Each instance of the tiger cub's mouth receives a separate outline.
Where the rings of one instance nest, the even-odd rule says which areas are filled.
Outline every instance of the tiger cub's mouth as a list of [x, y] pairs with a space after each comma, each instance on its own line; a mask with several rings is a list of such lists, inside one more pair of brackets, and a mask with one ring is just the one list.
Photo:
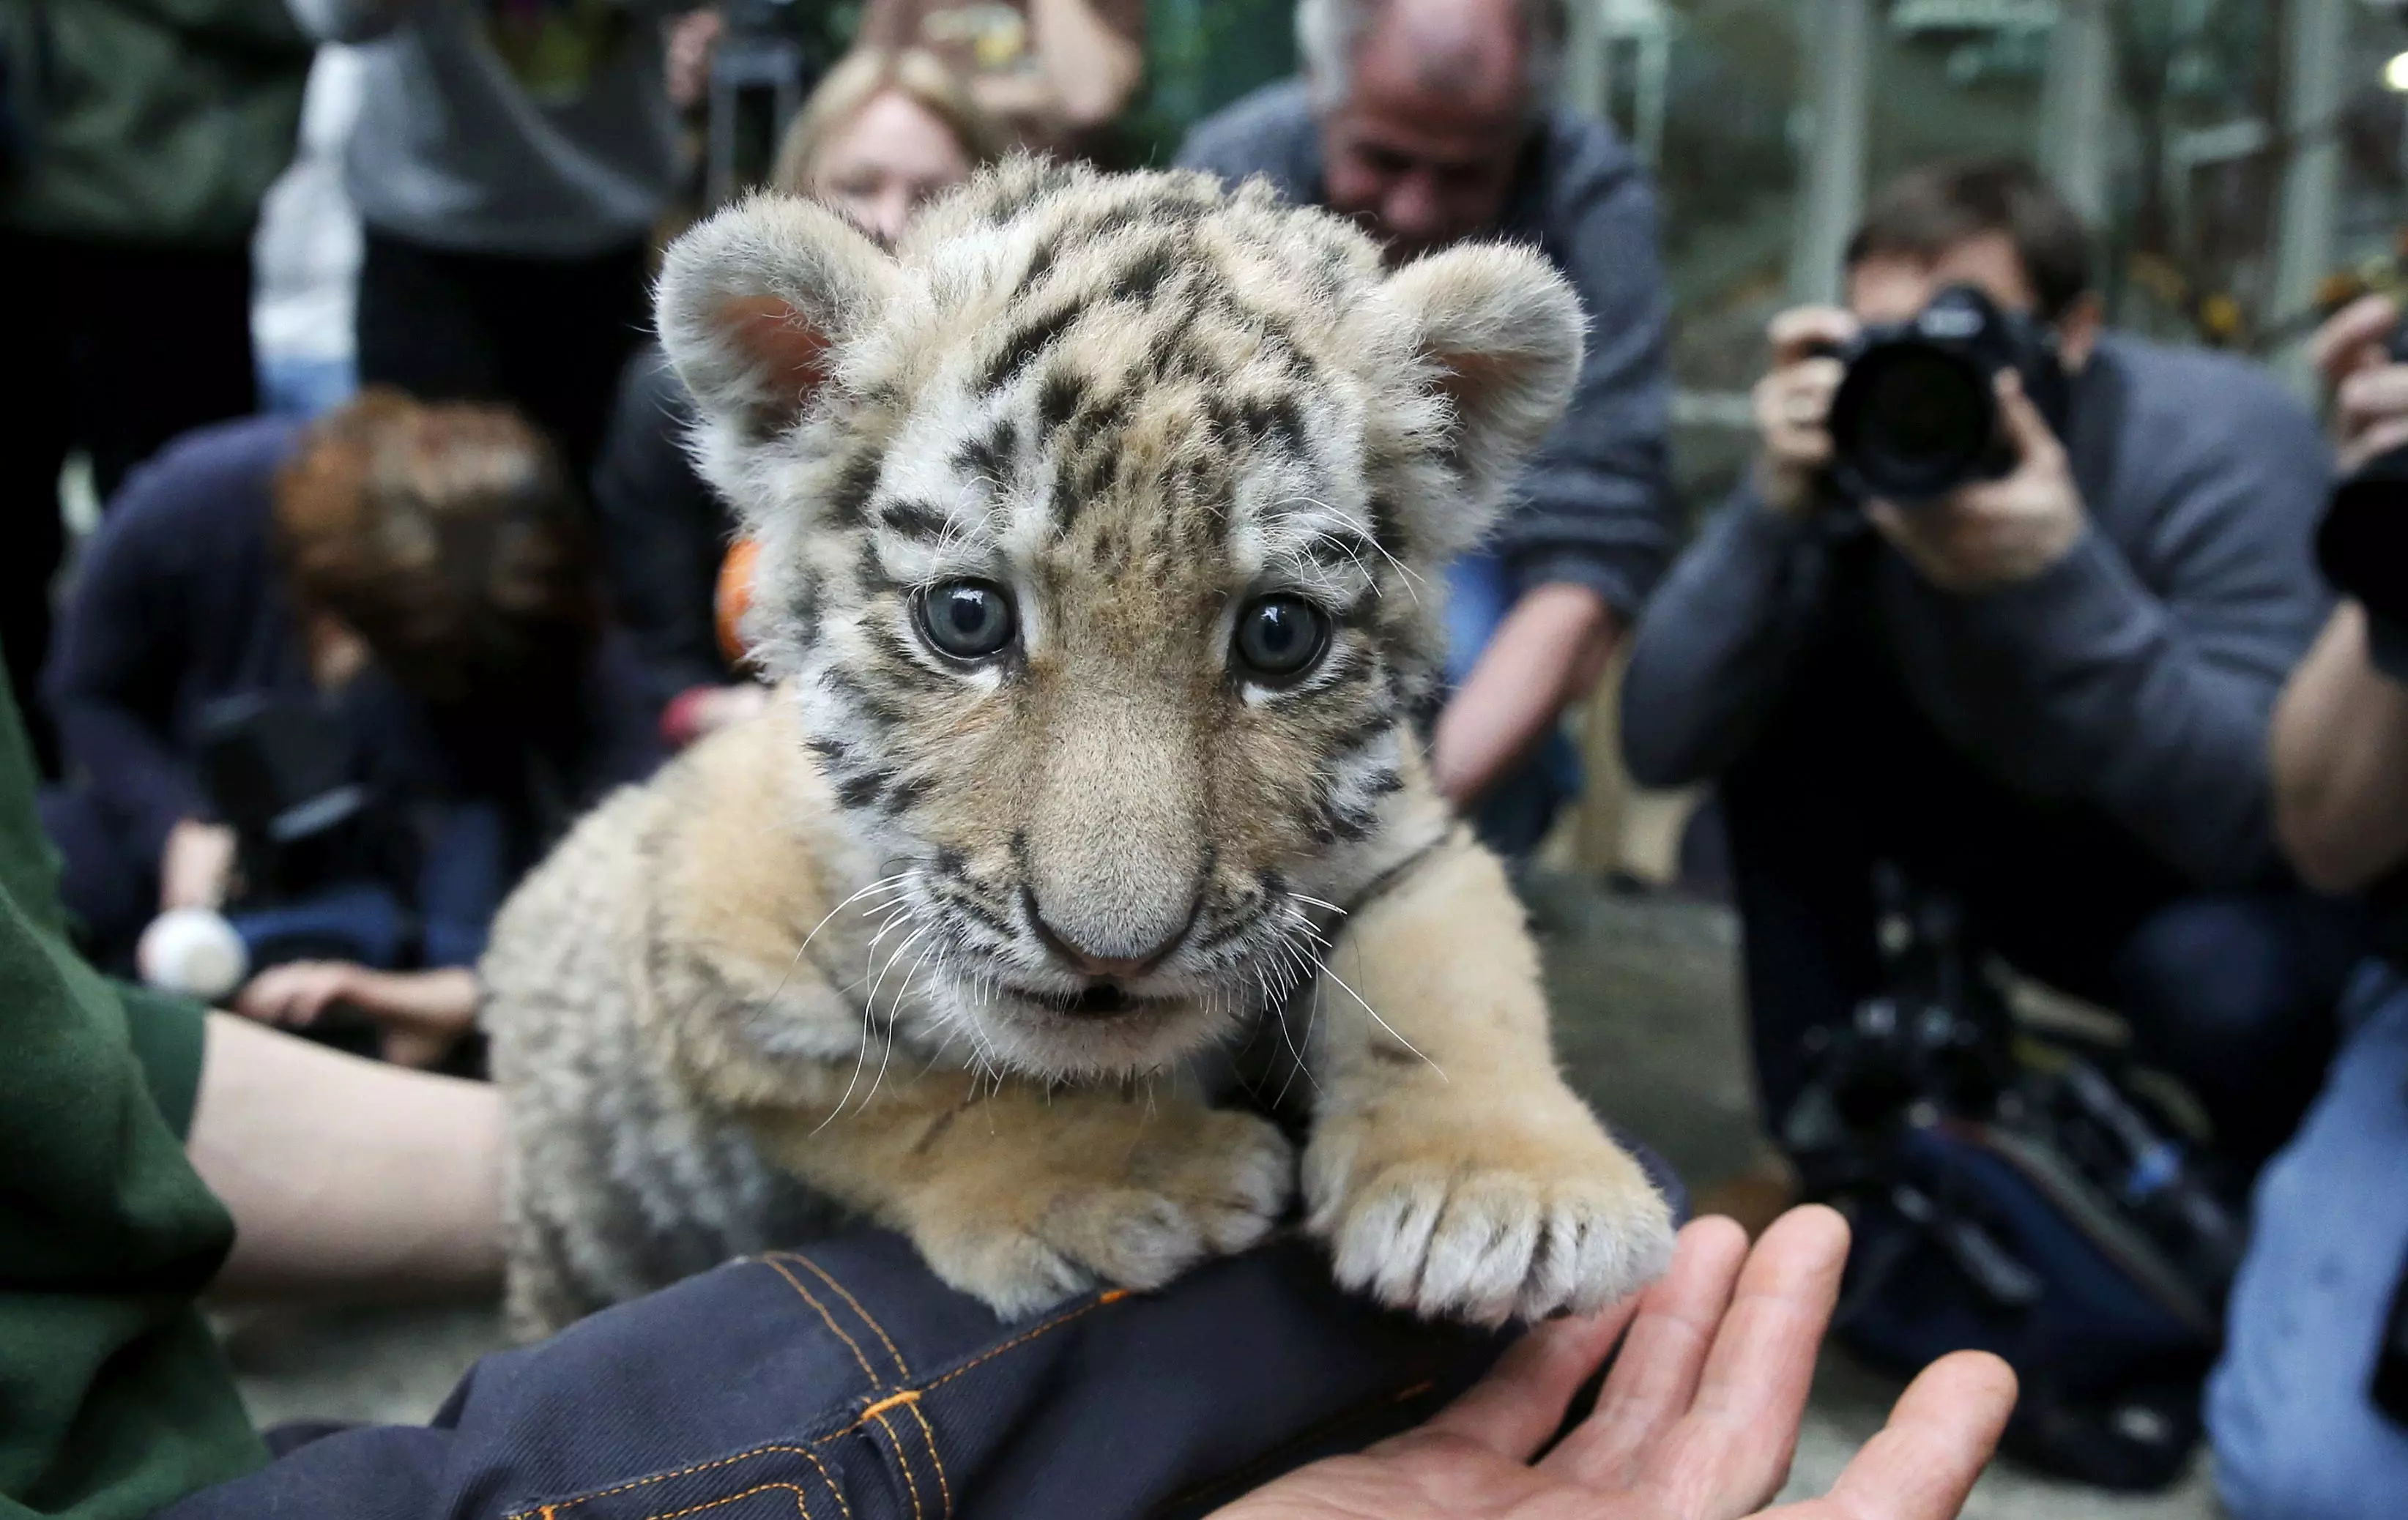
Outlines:
[[1021, 997], [1059, 1015], [1081, 1018], [1109, 1018], [1155, 1009], [1178, 999], [1141, 996], [1110, 980], [1097, 980], [1072, 993], [1012, 989]]

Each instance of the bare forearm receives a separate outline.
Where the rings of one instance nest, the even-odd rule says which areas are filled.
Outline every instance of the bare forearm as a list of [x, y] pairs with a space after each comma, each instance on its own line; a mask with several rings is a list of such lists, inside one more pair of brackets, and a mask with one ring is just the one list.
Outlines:
[[1596, 594], [1581, 586], [1560, 583], [1536, 587], [1517, 603], [1440, 717], [1433, 739], [1432, 772], [1440, 790], [1457, 810], [1469, 809], [1540, 742], [1568, 706], [1595, 685], [1620, 634], [1619, 620]]
[[2272, 731], [2272, 764], [2276, 831], [2284, 849], [2306, 882], [2327, 891], [2360, 889], [2408, 857], [2408, 689], [2377, 671], [2370, 661], [2365, 613], [2355, 601], [2342, 606], [2288, 684], [2276, 709]]
[[222, 1012], [209, 1014], [201, 1083], [187, 1150], [194, 1166], [236, 1217], [236, 1243], [212, 1291], [228, 1297], [416, 1298], [495, 1292], [501, 1280], [501, 1108], [494, 1087], [354, 1058]]

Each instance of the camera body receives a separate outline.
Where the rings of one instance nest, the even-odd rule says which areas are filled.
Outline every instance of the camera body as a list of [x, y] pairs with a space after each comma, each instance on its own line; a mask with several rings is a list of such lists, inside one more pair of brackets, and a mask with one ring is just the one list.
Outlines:
[[2011, 369], [2052, 429], [2063, 434], [2070, 392], [2054, 329], [2032, 316], [2001, 308], [1975, 286], [1958, 285], [1942, 290], [1917, 315], [1901, 323], [1869, 325], [1836, 353], [1847, 366], [1829, 410], [1828, 424], [1834, 447], [1829, 479], [1843, 495], [1857, 501], [1878, 498], [1907, 506], [1936, 499], [1969, 482], [2007, 475], [2017, 462], [1994, 390], [1996, 375]]
[[356, 777], [351, 735], [339, 718], [306, 698], [251, 693], [216, 702], [201, 715], [200, 769], [203, 787], [220, 817], [236, 831], [245, 897], [259, 902], [286, 901], [362, 873], [373, 858], [370, 794]]

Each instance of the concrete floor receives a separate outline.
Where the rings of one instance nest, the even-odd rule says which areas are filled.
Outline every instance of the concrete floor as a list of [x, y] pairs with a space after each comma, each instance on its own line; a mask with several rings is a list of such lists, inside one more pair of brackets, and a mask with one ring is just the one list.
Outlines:
[[[1756, 1128], [1742, 1054], [1733, 924], [1722, 911], [1663, 899], [1615, 896], [1564, 876], [1539, 876], [1526, 889], [1547, 952], [1565, 1064], [1601, 1111], [1662, 1153], [1699, 1194], [1745, 1170], [1767, 1153]], [[502, 1340], [492, 1306], [403, 1310], [257, 1311], [220, 1322], [253, 1418], [263, 1426], [306, 1418], [417, 1423], [432, 1413], [459, 1375]], [[2223, 1513], [2213, 1498], [2203, 1457], [2184, 1483], [2165, 1494], [2130, 1499], [2046, 1480], [2004, 1464], [1993, 1466], [1964, 1513], [1968, 1520], [2213, 1520]], [[1817, 1495], [1882, 1421], [1898, 1385], [1830, 1354], [1821, 1366], [1785, 1498]]]

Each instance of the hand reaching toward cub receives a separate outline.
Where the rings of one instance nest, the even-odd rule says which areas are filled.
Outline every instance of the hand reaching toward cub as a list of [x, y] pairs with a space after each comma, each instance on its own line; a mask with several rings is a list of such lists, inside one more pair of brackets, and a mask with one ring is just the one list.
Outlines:
[[[1820, 1341], [1832, 1312], [1849, 1240], [1846, 1225], [1829, 1210], [1807, 1207], [1782, 1218], [1750, 1252], [1743, 1233], [1727, 1219], [1703, 1219], [1683, 1230], [1670, 1272], [1643, 1295], [1592, 1318], [1556, 1321], [1531, 1331], [1485, 1379], [1426, 1425], [1358, 1453], [1306, 1466], [1219, 1512], [1214, 1520], [1944, 1520], [1956, 1514], [1991, 1453], [2015, 1400], [2014, 1374], [1988, 1355], [1964, 1352], [1934, 1363], [1903, 1393], [1885, 1427], [1855, 1456], [1827, 1498], [1767, 1510], [1787, 1476]], [[1573, 1394], [1620, 1340], [1622, 1347], [1592, 1415], [1541, 1456]]]

